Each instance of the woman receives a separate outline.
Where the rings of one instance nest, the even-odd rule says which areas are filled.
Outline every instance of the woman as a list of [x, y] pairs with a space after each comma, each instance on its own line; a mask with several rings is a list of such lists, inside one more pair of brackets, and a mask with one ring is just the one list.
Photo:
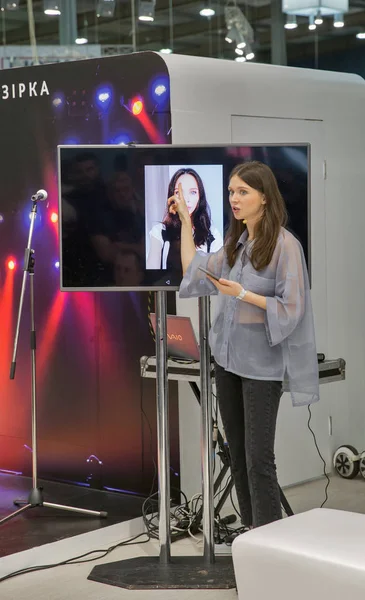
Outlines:
[[[179, 215], [181, 223], [181, 253], [184, 276], [180, 290], [180, 297], [186, 297], [218, 294], [217, 313], [210, 332], [210, 342], [215, 361], [217, 394], [222, 420], [230, 450], [233, 476], [243, 524], [247, 527], [257, 527], [281, 518], [280, 491], [277, 480], [274, 450], [276, 421], [283, 384], [288, 385], [294, 405], [311, 404], [319, 399], [318, 370], [309, 284], [303, 251], [299, 242], [284, 226], [286, 222], [286, 209], [271, 169], [260, 162], [249, 162], [235, 167], [229, 179], [229, 198], [232, 211], [231, 222], [224, 246], [219, 252], [204, 256], [196, 251], [191, 231], [189, 213], [181, 191], [170, 200], [170, 212]], [[203, 267], [220, 278], [217, 282], [198, 268]]]
[[[196, 171], [190, 168], [184, 168], [177, 171], [170, 180], [168, 191], [168, 204], [170, 198], [179, 194], [179, 186], [181, 185], [190, 218], [190, 225], [194, 242], [196, 248], [205, 252], [215, 251], [222, 247], [223, 240], [217, 228], [211, 225], [210, 211], [201, 177]], [[181, 270], [180, 247], [181, 225], [178, 215], [171, 213], [168, 209], [163, 222], [155, 225], [150, 232], [150, 249], [147, 261], [147, 269], [158, 269]]]

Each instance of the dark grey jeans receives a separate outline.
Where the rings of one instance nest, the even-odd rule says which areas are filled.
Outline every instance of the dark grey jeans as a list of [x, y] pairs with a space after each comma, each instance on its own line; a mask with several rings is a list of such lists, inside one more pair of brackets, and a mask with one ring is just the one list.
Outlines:
[[277, 478], [274, 449], [276, 423], [281, 393], [282, 383], [277, 381], [254, 380], [236, 376], [215, 363], [215, 377], [219, 407], [231, 458], [231, 470], [235, 485], [243, 525], [257, 527], [282, 518], [279, 486]]

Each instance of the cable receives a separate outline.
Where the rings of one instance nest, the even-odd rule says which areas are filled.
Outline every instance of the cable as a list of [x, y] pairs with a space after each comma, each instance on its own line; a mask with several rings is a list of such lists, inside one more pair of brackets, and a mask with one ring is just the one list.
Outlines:
[[310, 431], [313, 437], [316, 448], [320, 458], [322, 460], [324, 467], [324, 475], [327, 479], [327, 483], [325, 489], [325, 499], [321, 505], [320, 507], [321, 509], [325, 505], [328, 500], [328, 489], [330, 484], [330, 480], [327, 474], [326, 469], [326, 463], [322, 455], [318, 446], [315, 434], [310, 425], [311, 420], [312, 418], [312, 414], [310, 405], [308, 405], [309, 418], [307, 424]]
[[234, 510], [240, 519], [241, 519], [241, 515], [239, 511], [236, 507], [233, 498], [233, 493], [232, 495], [233, 489], [233, 487], [230, 491], [230, 499]]
[[[56, 563], [37, 566], [24, 568], [13, 572], [0, 578], [0, 582], [2, 582], [22, 574], [49, 569], [72, 564], [81, 564], [87, 562], [91, 562], [103, 558], [109, 554], [115, 549], [119, 547], [131, 545], [139, 538], [147, 535], [147, 539], [138, 543], [142, 544], [151, 541], [148, 533], [144, 532], [140, 534], [106, 549], [93, 550], [79, 556], [75, 557]], [[102, 555], [84, 560], [80, 560], [95, 553]]]

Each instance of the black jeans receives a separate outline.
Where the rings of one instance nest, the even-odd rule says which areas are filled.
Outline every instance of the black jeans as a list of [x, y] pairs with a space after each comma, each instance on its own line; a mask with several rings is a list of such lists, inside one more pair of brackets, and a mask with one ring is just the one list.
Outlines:
[[269, 381], [248, 379], [232, 374], [215, 363], [215, 377], [219, 407], [231, 458], [231, 470], [236, 490], [243, 525], [257, 527], [282, 518], [280, 494], [276, 471], [274, 448], [276, 423], [281, 393], [282, 383], [277, 381]]

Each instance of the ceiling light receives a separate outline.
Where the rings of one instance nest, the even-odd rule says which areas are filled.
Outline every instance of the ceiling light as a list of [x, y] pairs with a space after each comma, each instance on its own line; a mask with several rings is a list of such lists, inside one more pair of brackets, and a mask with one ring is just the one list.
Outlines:
[[79, 45], [82, 45], [88, 43], [88, 39], [85, 37], [79, 37], [75, 39], [75, 43]]
[[247, 60], [253, 60], [255, 56], [255, 55], [250, 44], [247, 44], [246, 49], [246, 53], [245, 55]]
[[320, 11], [318, 11], [315, 17], [314, 21], [315, 25], [319, 25], [323, 24], [323, 18]]
[[340, 28], [344, 27], [344, 17], [343, 13], [338, 13], [334, 15], [334, 20], [333, 24], [335, 28]]
[[209, 7], [204, 7], [206, 8], [201, 9], [199, 13], [201, 16], [206, 17], [211, 17], [215, 15], [215, 10]]
[[61, 15], [60, 2], [59, 2], [52, 0], [43, 0], [43, 9], [45, 14], [51, 16], [57, 16]]
[[316, 25], [314, 19], [314, 15], [310, 15], [309, 18], [309, 23], [308, 27], [311, 31], [316, 29], [317, 26]]
[[7, 10], [11, 11], [13, 10], [17, 10], [19, 7], [19, 0], [1, 0], [1, 9], [2, 11]]
[[104, 18], [112, 17], [114, 16], [116, 1], [114, 0], [99, 0], [97, 4], [97, 10], [96, 8], [97, 16], [100, 17], [106, 17]]
[[152, 22], [154, 21], [155, 13], [155, 1], [153, 0], [140, 0], [139, 5], [139, 13], [138, 18], [140, 21], [147, 22]]
[[365, 39], [365, 31], [361, 31], [357, 33], [356, 36], [357, 39], [361, 39], [361, 40]]
[[162, 48], [160, 51], [160, 53], [165, 54], [170, 54], [172, 53], [172, 49], [168, 48]]
[[289, 30], [292, 29], [294, 29], [298, 27], [296, 15], [287, 15], [287, 19], [285, 24], [284, 27]]

